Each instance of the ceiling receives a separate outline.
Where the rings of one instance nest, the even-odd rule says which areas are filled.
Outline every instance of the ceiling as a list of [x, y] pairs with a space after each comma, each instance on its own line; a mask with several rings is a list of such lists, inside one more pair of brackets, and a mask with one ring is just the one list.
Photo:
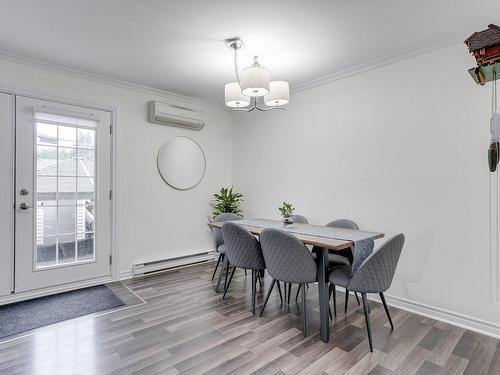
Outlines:
[[14, 0], [0, 0], [0, 50], [9, 53], [137, 84], [222, 103], [224, 84], [234, 80], [232, 53], [221, 40], [239, 35], [248, 47], [241, 52], [240, 68], [249, 65], [254, 54], [259, 55], [261, 64], [271, 69], [272, 79], [288, 80], [294, 88], [324, 76], [347, 70], [440, 40], [464, 40], [471, 28], [485, 26], [491, 22], [500, 22], [500, 1], [496, 0], [405, 0], [361, 0], [357, 1], [309, 0], [255, 0], [250, 2], [206, 0]]

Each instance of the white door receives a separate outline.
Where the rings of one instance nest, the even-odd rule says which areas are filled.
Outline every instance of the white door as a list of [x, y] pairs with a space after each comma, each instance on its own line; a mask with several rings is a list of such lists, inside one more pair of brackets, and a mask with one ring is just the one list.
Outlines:
[[6, 94], [0, 93], [0, 245], [0, 296], [10, 294], [13, 289], [14, 246], [14, 212], [13, 208], [14, 202], [14, 118], [14, 96]]
[[111, 116], [109, 112], [16, 96], [16, 169], [15, 198], [16, 202], [15, 219], [15, 291], [19, 292], [103, 277], [111, 274], [111, 192], [111, 139], [110, 130]]

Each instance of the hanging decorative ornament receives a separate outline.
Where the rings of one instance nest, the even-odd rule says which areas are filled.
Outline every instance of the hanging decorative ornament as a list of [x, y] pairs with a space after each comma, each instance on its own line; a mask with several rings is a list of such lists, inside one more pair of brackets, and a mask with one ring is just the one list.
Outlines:
[[487, 29], [474, 33], [463, 42], [467, 45], [470, 54], [474, 56], [476, 60], [477, 66], [473, 68], [469, 69], [469, 73], [476, 83], [480, 85], [484, 85], [490, 81], [492, 85], [492, 96], [491, 100], [492, 114], [490, 121], [490, 129], [491, 139], [488, 151], [488, 162], [490, 172], [495, 172], [500, 158], [500, 115], [497, 111], [497, 95], [496, 82], [499, 76], [500, 70], [500, 27], [491, 23]]

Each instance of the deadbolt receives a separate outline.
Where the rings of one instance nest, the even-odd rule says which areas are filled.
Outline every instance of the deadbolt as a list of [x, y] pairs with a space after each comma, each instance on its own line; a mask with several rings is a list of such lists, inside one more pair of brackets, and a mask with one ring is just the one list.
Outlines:
[[21, 189], [20, 191], [20, 195], [25, 196], [29, 194], [28, 190], [26, 189]]

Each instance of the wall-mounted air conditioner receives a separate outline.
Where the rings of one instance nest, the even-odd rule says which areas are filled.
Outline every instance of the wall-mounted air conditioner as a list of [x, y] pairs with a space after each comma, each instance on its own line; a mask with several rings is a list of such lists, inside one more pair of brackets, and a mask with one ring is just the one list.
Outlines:
[[205, 123], [202, 117], [202, 113], [188, 108], [177, 106], [156, 101], [151, 101], [148, 103], [149, 107], [149, 122], [166, 125], [170, 125], [182, 127], [195, 130], [199, 130], [204, 127]]

